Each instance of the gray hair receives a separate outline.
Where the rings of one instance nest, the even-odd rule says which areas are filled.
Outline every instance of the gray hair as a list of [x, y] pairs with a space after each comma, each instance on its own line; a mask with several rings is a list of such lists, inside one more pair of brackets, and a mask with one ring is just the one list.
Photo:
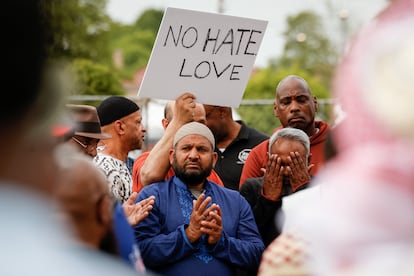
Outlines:
[[308, 135], [303, 131], [299, 129], [289, 127], [285, 127], [275, 132], [269, 139], [269, 144], [268, 151], [270, 154], [272, 145], [278, 140], [284, 138], [282, 139], [286, 139], [299, 142], [305, 147], [306, 153], [306, 161], [308, 160], [310, 152], [310, 141]]

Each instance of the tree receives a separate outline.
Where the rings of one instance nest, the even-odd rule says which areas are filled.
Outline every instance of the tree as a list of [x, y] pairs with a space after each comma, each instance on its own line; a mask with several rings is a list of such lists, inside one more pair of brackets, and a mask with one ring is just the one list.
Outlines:
[[149, 31], [135, 31], [119, 39], [114, 46], [117, 50], [121, 52], [122, 57], [123, 61], [123, 67], [119, 69], [121, 76], [128, 79], [139, 69], [145, 67], [149, 60], [154, 42], [157, 35]]
[[89, 60], [81, 59], [75, 59], [68, 68], [69, 73], [73, 76], [75, 80], [75, 84], [72, 93], [74, 95], [124, 95], [125, 93], [122, 87], [120, 80], [116, 76], [116, 75], [108, 66], [95, 63]]
[[116, 24], [112, 25], [111, 36], [111, 47], [112, 51], [120, 51], [123, 61], [123, 67], [119, 69], [120, 75], [125, 78], [131, 78], [134, 73], [139, 69], [144, 67], [148, 62], [158, 31], [163, 15], [163, 11], [154, 9], [150, 9], [145, 11], [139, 16], [133, 25], [128, 26]]
[[309, 11], [305, 11], [296, 15], [287, 17], [287, 30], [284, 32], [285, 42], [284, 50], [282, 56], [279, 60], [279, 64], [287, 67], [294, 66], [298, 66], [311, 73], [314, 77], [318, 77], [327, 86], [329, 86], [332, 78], [334, 69], [338, 59], [338, 53], [332, 43], [325, 34], [321, 18], [313, 12]]
[[136, 20], [134, 26], [138, 29], [143, 31], [145, 30], [150, 31], [153, 33], [157, 34], [161, 21], [163, 17], [163, 11], [161, 10], [153, 9], [149, 9], [145, 11], [144, 12], [140, 17]]
[[101, 62], [106, 62], [110, 61], [110, 52], [108, 46], [108, 38], [107, 34], [112, 20], [105, 13], [106, 0], [72, 0], [68, 1], [62, 0], [56, 0], [54, 1], [45, 1], [44, 5], [50, 19], [51, 25], [53, 32], [50, 37], [51, 43], [49, 50], [49, 55], [54, 59], [60, 59], [71, 60], [75, 58], [83, 58]]

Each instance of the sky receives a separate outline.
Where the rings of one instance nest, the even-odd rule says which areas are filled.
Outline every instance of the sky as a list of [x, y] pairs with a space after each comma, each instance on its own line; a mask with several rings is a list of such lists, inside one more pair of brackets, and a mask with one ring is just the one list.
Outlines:
[[[315, 12], [322, 16], [326, 24], [328, 36], [338, 43], [338, 47], [342, 47], [341, 42], [347, 41], [347, 38], [370, 20], [387, 5], [387, 0], [292, 0], [290, 1], [270, 0], [163, 0], [108, 0], [107, 11], [113, 20], [123, 23], [128, 24], [132, 23], [139, 17], [141, 13], [150, 8], [155, 8], [164, 10], [167, 7], [173, 7], [208, 12], [218, 12], [220, 3], [224, 14], [263, 20], [268, 20], [268, 25], [254, 65], [260, 67], [266, 66], [270, 60], [279, 57], [283, 50], [284, 41], [282, 34], [286, 27], [286, 20], [287, 16], [294, 15], [305, 10], [310, 10]], [[342, 21], [349, 26], [345, 29], [341, 28]], [[341, 20], [340, 14], [345, 15], [345, 21]]]

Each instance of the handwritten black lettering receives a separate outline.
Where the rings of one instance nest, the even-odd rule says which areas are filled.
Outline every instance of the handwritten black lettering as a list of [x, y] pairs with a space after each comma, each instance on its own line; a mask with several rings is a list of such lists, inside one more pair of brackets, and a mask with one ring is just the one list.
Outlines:
[[[191, 62], [190, 60], [190, 64], [187, 64], [187, 59], [183, 59], [183, 60], [179, 74], [179, 77], [194, 77], [198, 79], [204, 79], [208, 77], [220, 79], [221, 78], [227, 78], [232, 81], [236, 80], [240, 80], [239, 76], [240, 70], [244, 65], [239, 65], [225, 64], [222, 66], [215, 61], [211, 61], [204, 60], [198, 63], [194, 68], [194, 73], [193, 71]], [[212, 66], [214, 70], [214, 73], [212, 73]]]
[[182, 62], [181, 69], [179, 75], [181, 77], [192, 77], [192, 75], [187, 75], [189, 74], [185, 75], [184, 76], [183, 71], [186, 61], [186, 59], [183, 59], [183, 64]]
[[246, 32], [250, 32], [250, 30], [248, 29], [238, 29], [237, 31], [241, 33], [240, 36], [240, 37], [237, 48], [236, 55], [240, 54], [239, 53], [241, 43], [243, 39], [244, 35]]
[[220, 78], [223, 73], [232, 65], [230, 64], [229, 64], [220, 72], [217, 71], [217, 67], [214, 61], [213, 62], [212, 61], [213, 65], [217, 78]]
[[[197, 65], [195, 69], [194, 76], [199, 79], [201, 79], [205, 78], [210, 74], [211, 70], [211, 66], [209, 62], [207, 61], [203, 61], [201, 62]], [[200, 66], [204, 64], [206, 64], [208, 69], [206, 73], [204, 75], [200, 75], [199, 72], [201, 69], [199, 71]]]
[[181, 24], [179, 31], [179, 33], [177, 39], [174, 35], [174, 32], [171, 25], [170, 25], [168, 30], [167, 35], [164, 42], [163, 46], [164, 48], [167, 44], [167, 41], [170, 34], [171, 33], [174, 45], [177, 46], [178, 46], [179, 39], [181, 35], [182, 27], [183, 27]]
[[[230, 47], [230, 55], [233, 55], [233, 48], [234, 38], [233, 29], [230, 29], [225, 37], [217, 49], [217, 51], [213, 53], [216, 54], [217, 54], [223, 45], [229, 45]], [[227, 40], [228, 39], [230, 40]]]
[[249, 55], [256, 55], [256, 53], [250, 52], [248, 52], [248, 47], [249, 49], [250, 44], [256, 44], [256, 41], [252, 40], [253, 34], [255, 33], [259, 33], [259, 34], [263, 32], [256, 30], [252, 30], [250, 34], [250, 36], [245, 49], [244, 54]]
[[238, 77], [233, 77], [233, 75], [238, 75], [239, 73], [239, 71], [235, 71], [236, 68], [241, 68], [244, 66], [240, 65], [234, 65], [232, 71], [230, 75], [230, 80], [240, 80], [240, 78]]
[[[193, 47], [196, 43], [198, 39], [198, 32], [196, 28], [194, 27], [189, 27], [184, 33], [182, 37], [182, 46], [185, 48], [189, 48]], [[190, 37], [187, 42], [189, 42], [189, 44], [187, 46], [184, 41], [185, 37], [189, 37], [186, 35], [190, 32], [188, 31], [193, 31], [194, 37]], [[190, 34], [191, 36], [191, 33]]]
[[216, 36], [214, 37], [210, 37], [211, 32], [211, 28], [209, 28], [207, 33], [203, 48], [203, 52], [207, 51], [206, 50], [207, 44], [211, 41], [215, 42], [214, 43], [213, 50], [212, 48], [212, 53], [214, 53], [217, 43], [218, 38], [220, 33], [220, 28], [217, 32]]
[[198, 32], [196, 28], [192, 26], [187, 28], [182, 35], [183, 26], [181, 24], [178, 32], [178, 36], [174, 31], [173, 26], [169, 26], [167, 34], [163, 44], [163, 48], [167, 46], [168, 40], [171, 33], [172, 40], [174, 45], [177, 47], [179, 46], [179, 42], [181, 41], [181, 46], [185, 48], [190, 48], [194, 46], [197, 42], [198, 38]]

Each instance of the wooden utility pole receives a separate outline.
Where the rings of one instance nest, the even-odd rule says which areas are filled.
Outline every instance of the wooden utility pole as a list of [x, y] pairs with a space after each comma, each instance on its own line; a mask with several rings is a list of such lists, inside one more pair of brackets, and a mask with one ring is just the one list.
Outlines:
[[224, 13], [224, 0], [218, 0], [218, 13], [220, 14]]

